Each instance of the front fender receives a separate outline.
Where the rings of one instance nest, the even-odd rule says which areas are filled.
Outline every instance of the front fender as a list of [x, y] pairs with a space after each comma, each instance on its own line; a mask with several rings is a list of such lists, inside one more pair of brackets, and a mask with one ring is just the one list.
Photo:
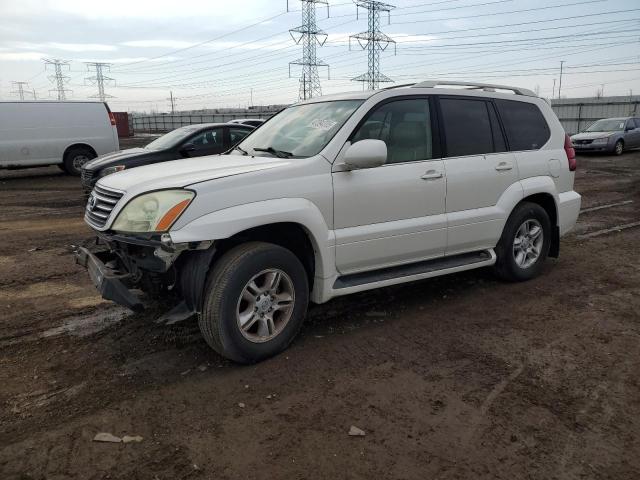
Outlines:
[[249, 229], [276, 223], [295, 223], [301, 225], [307, 232], [316, 254], [316, 276], [324, 277], [331, 274], [335, 269], [335, 263], [332, 258], [333, 247], [335, 242], [334, 231], [330, 230], [321, 212], [314, 203], [302, 198], [281, 198], [239, 205], [216, 211], [200, 217], [192, 221], [178, 229], [170, 231], [172, 241], [176, 243], [225, 239]]

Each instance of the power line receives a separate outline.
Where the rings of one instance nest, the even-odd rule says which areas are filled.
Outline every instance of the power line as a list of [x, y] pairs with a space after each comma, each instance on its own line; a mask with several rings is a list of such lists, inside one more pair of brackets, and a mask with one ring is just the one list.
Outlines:
[[15, 90], [11, 91], [11, 94], [18, 95], [19, 99], [22, 101], [26, 100], [25, 99], [25, 91], [26, 87], [28, 84], [28, 82], [22, 81], [12, 81], [11, 83]]
[[69, 71], [69, 61], [58, 59], [48, 59], [46, 58], [42, 60], [45, 62], [45, 71], [49, 65], [54, 68], [54, 75], [48, 77], [51, 83], [54, 83], [55, 89], [49, 90], [57, 92], [57, 100], [66, 100], [66, 92], [71, 92], [71, 90], [65, 89], [65, 84], [69, 82], [70, 77], [63, 75], [62, 70], [64, 66]]
[[316, 51], [317, 44], [321, 46], [326, 42], [328, 35], [322, 30], [318, 29], [316, 22], [316, 8], [317, 4], [322, 4], [327, 6], [327, 17], [329, 17], [329, 5], [327, 0], [301, 0], [302, 6], [302, 25], [290, 30], [289, 33], [296, 44], [303, 44], [303, 49], [302, 58], [289, 63], [289, 71], [292, 64], [302, 66], [302, 71], [300, 79], [299, 94], [299, 99], [304, 100], [322, 95], [320, 80], [318, 72], [318, 67], [330, 66], [317, 58]]
[[115, 79], [105, 76], [103, 70], [109, 70], [111, 65], [110, 63], [96, 62], [88, 62], [86, 63], [88, 71], [89, 69], [94, 68], [96, 73], [95, 76], [85, 78], [85, 80], [98, 87], [98, 93], [88, 98], [98, 98], [100, 101], [105, 102], [106, 98], [113, 98], [113, 96], [105, 93], [105, 83], [114, 82], [115, 84]]
[[366, 83], [369, 90], [375, 90], [379, 88], [379, 84], [394, 81], [380, 72], [380, 52], [385, 50], [392, 42], [395, 49], [395, 41], [380, 30], [380, 12], [387, 12], [390, 20], [390, 11], [395, 8], [393, 5], [387, 4], [377, 0], [354, 0], [357, 13], [359, 8], [363, 8], [367, 10], [368, 25], [368, 31], [349, 36], [349, 48], [351, 48], [351, 38], [357, 40], [362, 49], [367, 49], [368, 53], [368, 72], [352, 79], [354, 81]]

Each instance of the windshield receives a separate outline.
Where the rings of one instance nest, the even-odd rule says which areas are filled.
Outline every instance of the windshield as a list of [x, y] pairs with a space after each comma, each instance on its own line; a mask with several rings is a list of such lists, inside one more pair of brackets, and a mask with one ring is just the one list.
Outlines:
[[586, 132], [600, 132], [623, 131], [626, 119], [604, 119], [597, 121], [586, 129]]
[[199, 127], [185, 126], [174, 130], [160, 137], [146, 145], [144, 148], [151, 150], [161, 150], [174, 147], [178, 145], [188, 137], [199, 129]]
[[274, 153], [253, 150], [271, 148], [271, 152], [278, 151], [287, 152], [296, 157], [307, 157], [315, 155], [322, 150], [355, 110], [362, 104], [364, 100], [345, 100], [324, 102], [292, 106], [282, 111], [262, 125], [238, 145], [244, 150], [255, 155], [273, 155]]

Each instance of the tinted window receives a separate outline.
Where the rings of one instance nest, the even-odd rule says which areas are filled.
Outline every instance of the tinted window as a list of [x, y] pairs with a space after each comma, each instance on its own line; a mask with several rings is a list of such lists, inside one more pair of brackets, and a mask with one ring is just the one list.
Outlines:
[[634, 119], [636, 128], [640, 128], [640, 118], [636, 118]]
[[229, 127], [230, 140], [230, 144], [235, 145], [250, 133], [251, 129], [240, 128], [234, 127]]
[[354, 133], [351, 139], [352, 143], [366, 139], [376, 139], [383, 140], [387, 145], [388, 154], [386, 163], [396, 163], [420, 160], [427, 160], [432, 158], [432, 141], [429, 102], [425, 99], [409, 99], [390, 102], [374, 108], [365, 121]]
[[196, 149], [196, 151], [201, 150], [208, 150], [219, 146], [221, 147], [223, 143], [222, 136], [222, 128], [216, 128], [218, 129], [208, 130], [203, 132], [189, 140], [188, 144], [189, 143], [193, 144]]
[[506, 132], [510, 150], [515, 151], [540, 149], [548, 140], [550, 136], [550, 130], [543, 116], [538, 107], [534, 104], [516, 101], [504, 100], [495, 100], [496, 104]]
[[493, 135], [486, 101], [471, 99], [458, 99], [444, 98], [440, 100], [446, 144], [446, 150], [449, 157], [481, 154], [493, 152]]

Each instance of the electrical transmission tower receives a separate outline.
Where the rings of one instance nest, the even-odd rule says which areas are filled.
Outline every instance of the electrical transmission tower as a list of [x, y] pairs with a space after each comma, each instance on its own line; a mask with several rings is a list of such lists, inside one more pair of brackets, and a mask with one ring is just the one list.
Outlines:
[[49, 92], [56, 91], [58, 100], [66, 100], [66, 93], [72, 90], [65, 89], [65, 85], [69, 80], [68, 76], [63, 75], [63, 67], [69, 70], [69, 61], [58, 59], [46, 59], [42, 59], [45, 63], [45, 70], [48, 67], [53, 67], [54, 71], [54, 75], [48, 77], [49, 79], [56, 87]]
[[327, 0], [301, 0], [302, 6], [302, 25], [296, 28], [290, 30], [291, 37], [296, 44], [302, 44], [303, 48], [302, 58], [289, 63], [289, 76], [291, 76], [291, 65], [298, 65], [302, 66], [302, 72], [300, 78], [299, 99], [304, 100], [322, 95], [318, 67], [330, 66], [316, 57], [316, 48], [318, 45], [323, 46], [327, 38], [327, 34], [318, 28], [316, 22], [316, 8], [317, 4], [325, 4], [327, 7], [327, 16], [329, 16], [329, 5]]
[[12, 86], [16, 89], [11, 92], [11, 93], [17, 95], [21, 101], [24, 101], [25, 89], [25, 88], [28, 84], [28, 82], [20, 81], [12, 81]]
[[390, 12], [395, 6], [375, 0], [355, 0], [357, 13], [360, 7], [368, 10], [368, 30], [366, 31], [349, 37], [349, 48], [351, 48], [351, 38], [356, 39], [361, 47], [368, 50], [368, 72], [352, 79], [354, 81], [366, 83], [369, 90], [374, 90], [379, 88], [379, 83], [394, 81], [380, 72], [380, 52], [386, 50], [390, 43], [394, 43], [394, 50], [396, 46], [395, 41], [380, 30], [380, 12], [388, 12], [390, 22]]
[[112, 78], [105, 76], [103, 70], [109, 71], [111, 64], [98, 62], [88, 62], [86, 63], [88, 70], [95, 69], [95, 76], [85, 78], [85, 80], [98, 87], [98, 93], [89, 98], [97, 98], [104, 102], [108, 98], [113, 98], [113, 96], [105, 93], [105, 83], [114, 82], [116, 81]]

